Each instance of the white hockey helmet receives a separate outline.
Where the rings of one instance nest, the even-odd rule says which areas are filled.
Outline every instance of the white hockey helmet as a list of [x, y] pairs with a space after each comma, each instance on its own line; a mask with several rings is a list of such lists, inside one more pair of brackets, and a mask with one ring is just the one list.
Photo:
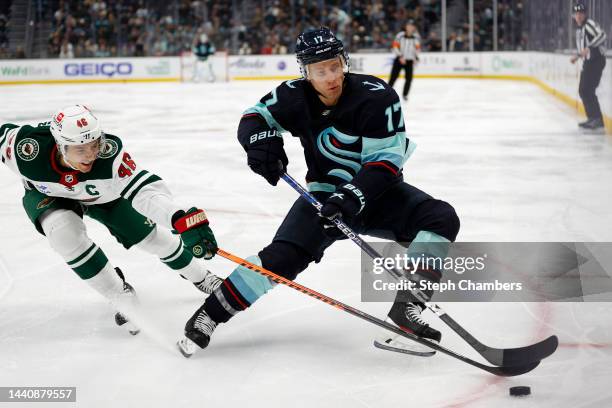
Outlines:
[[65, 154], [67, 146], [86, 144], [104, 137], [104, 133], [101, 129], [100, 121], [85, 105], [73, 105], [64, 108], [55, 113], [51, 120], [50, 130], [61, 152]]

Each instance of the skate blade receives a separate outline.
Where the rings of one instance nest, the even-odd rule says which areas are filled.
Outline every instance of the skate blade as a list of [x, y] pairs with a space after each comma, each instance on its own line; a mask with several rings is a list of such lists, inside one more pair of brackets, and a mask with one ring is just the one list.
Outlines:
[[374, 346], [381, 349], [406, 354], [423, 357], [432, 357], [437, 352], [426, 346], [416, 342], [413, 342], [406, 338], [397, 334], [392, 335], [387, 332], [383, 332], [374, 341]]
[[429, 351], [418, 351], [407, 348], [389, 345], [389, 344], [379, 342], [378, 340], [375, 340], [373, 344], [377, 348], [389, 351], [421, 357], [433, 357], [437, 352], [433, 350]]
[[126, 325], [125, 325], [128, 330], [129, 333], [134, 336], [140, 333], [140, 329], [138, 328], [130, 322], [127, 322]]
[[194, 354], [196, 353], [199, 348], [194, 342], [189, 339], [186, 337], [176, 342], [178, 348], [180, 352], [185, 358], [189, 358]]

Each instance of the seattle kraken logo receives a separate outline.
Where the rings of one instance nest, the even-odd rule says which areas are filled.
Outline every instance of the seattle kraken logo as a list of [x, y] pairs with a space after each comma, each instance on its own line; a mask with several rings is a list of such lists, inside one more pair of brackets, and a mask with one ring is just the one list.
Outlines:
[[[328, 127], [319, 133], [317, 137], [317, 146], [320, 152], [327, 158], [339, 164], [343, 167], [330, 170], [327, 174], [333, 176], [340, 178], [347, 181], [351, 181], [354, 176], [361, 168], [361, 156], [360, 152], [345, 150], [334, 144], [332, 140], [336, 140], [345, 145], [350, 145], [358, 141], [359, 137], [345, 134], [332, 127]], [[350, 172], [343, 168], [351, 169]]]

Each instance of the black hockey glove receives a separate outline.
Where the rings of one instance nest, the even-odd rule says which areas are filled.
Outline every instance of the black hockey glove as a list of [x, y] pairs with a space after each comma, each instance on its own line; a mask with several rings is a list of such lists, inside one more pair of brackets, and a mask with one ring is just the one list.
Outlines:
[[269, 140], [264, 143], [253, 145], [247, 147], [247, 163], [251, 170], [265, 178], [271, 185], [275, 186], [278, 182], [281, 174], [285, 171], [288, 164], [288, 159], [285, 153], [282, 139], [278, 138], [273, 140]]
[[365, 197], [359, 188], [349, 183], [337, 188], [336, 192], [327, 199], [320, 210], [320, 214], [322, 218], [321, 223], [324, 229], [325, 234], [331, 238], [339, 239], [345, 235], [334, 225], [333, 220], [340, 216], [345, 223], [352, 220], [362, 211], [365, 206]]

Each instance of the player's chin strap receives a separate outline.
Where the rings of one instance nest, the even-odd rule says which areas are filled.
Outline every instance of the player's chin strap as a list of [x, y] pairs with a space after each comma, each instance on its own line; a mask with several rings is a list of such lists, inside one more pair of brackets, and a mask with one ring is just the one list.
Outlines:
[[[515, 365], [519, 366], [531, 362], [539, 361], [551, 355], [556, 349], [558, 345], [558, 340], [556, 336], [552, 336], [538, 343], [525, 347], [510, 349], [499, 349], [486, 346], [478, 340], [452, 318], [438, 305], [430, 303], [422, 291], [418, 290], [408, 290], [415, 300], [423, 303], [464, 340], [490, 362], [497, 365]], [[366, 242], [337, 216], [331, 221], [340, 231], [356, 244], [369, 256], [373, 259], [384, 258], [373, 247]], [[314, 207], [319, 211], [323, 205], [308, 191], [287, 173], [282, 172], [280, 177], [285, 181]], [[401, 271], [395, 268], [389, 268], [383, 263], [382, 267], [392, 276], [400, 282], [408, 280]], [[406, 285], [409, 289], [412, 285]]]
[[[74, 170], [80, 171], [79, 169], [73, 166], [66, 156], [67, 150], [68, 145], [64, 145], [57, 143], [56, 142], [60, 156], [63, 160], [62, 161]], [[96, 139], [94, 140], [99, 140], [100, 152], [105, 147], [106, 141], [105, 133], [101, 130], [100, 136]]]
[[79, 170], [79, 169], [73, 166], [69, 160], [67, 158], [64, 152], [64, 146], [58, 144], [58, 149], [59, 157], [61, 160], [61, 162], [74, 170], [80, 171]]

